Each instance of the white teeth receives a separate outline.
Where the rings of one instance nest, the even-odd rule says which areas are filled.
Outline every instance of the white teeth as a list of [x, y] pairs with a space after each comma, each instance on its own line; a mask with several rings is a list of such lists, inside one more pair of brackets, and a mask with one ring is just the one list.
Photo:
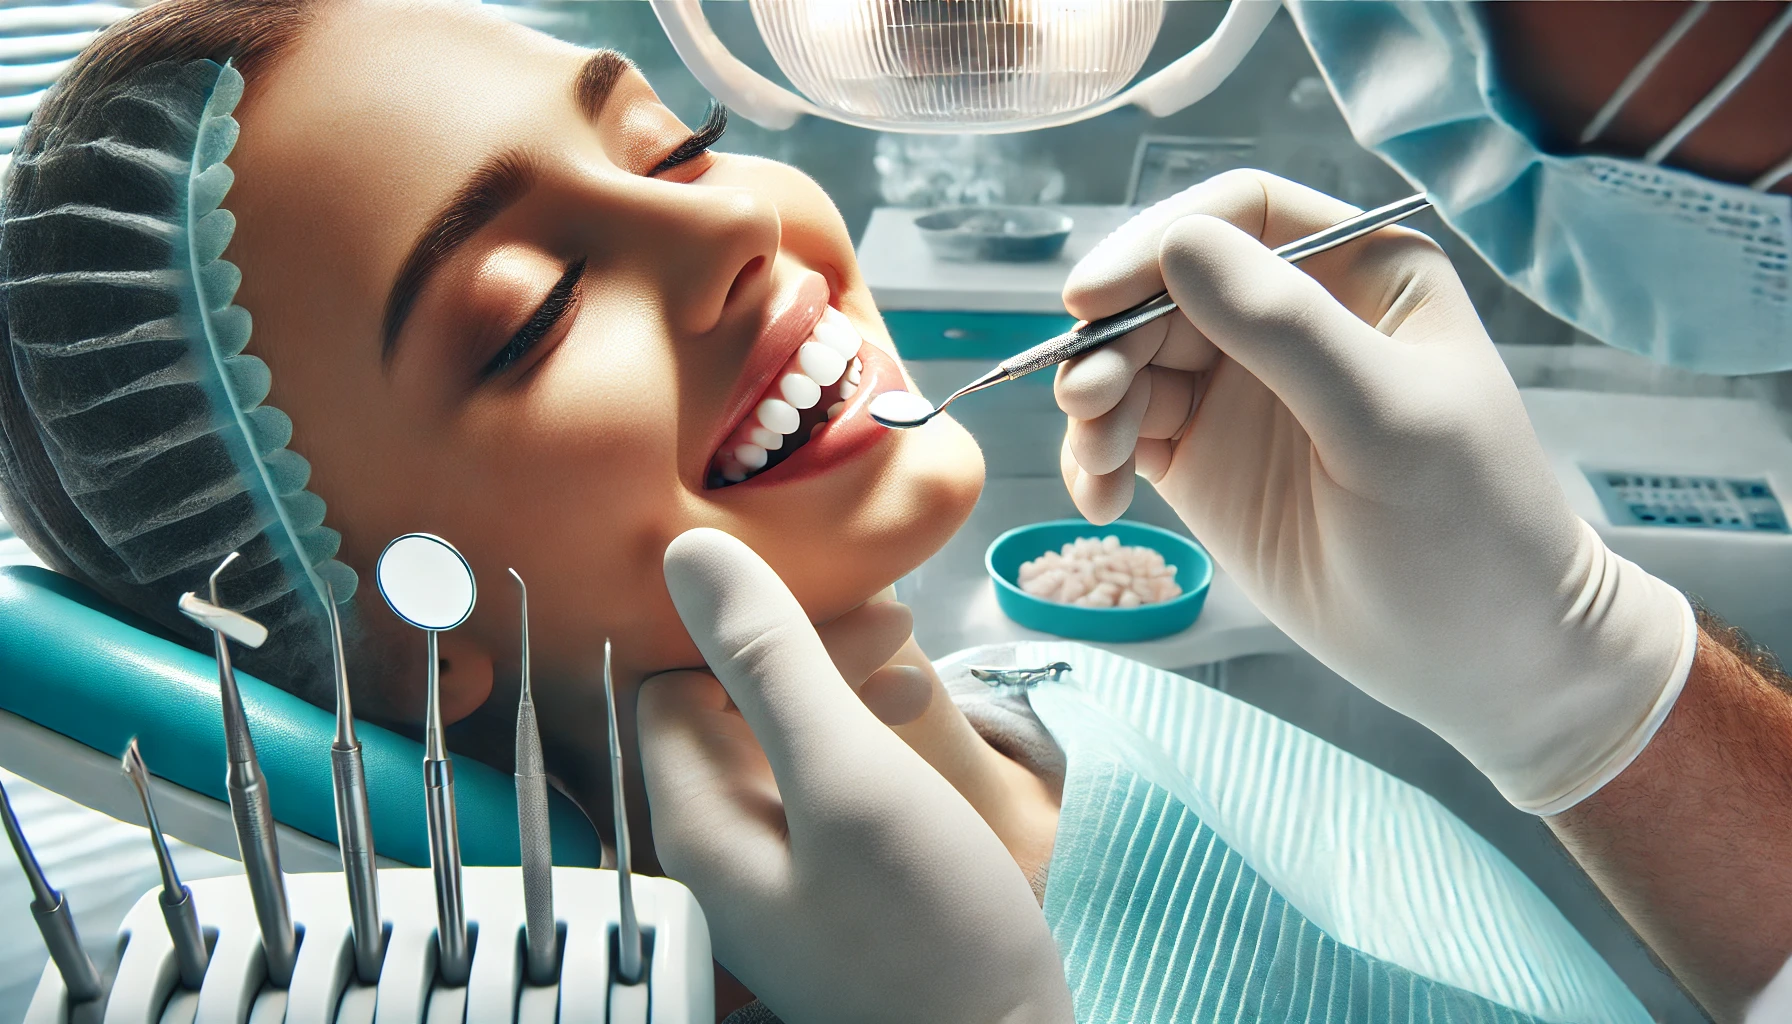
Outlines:
[[776, 398], [768, 398], [761, 401], [754, 412], [763, 427], [780, 434], [788, 434], [797, 430], [800, 423], [800, 416], [796, 408], [791, 404]]
[[844, 314], [835, 309], [828, 307], [812, 333], [815, 340], [824, 344], [846, 359], [850, 359], [857, 353], [861, 343], [858, 334]]
[[732, 452], [736, 460], [749, 472], [763, 468], [768, 460], [766, 449], [756, 444], [748, 442], [736, 445]]
[[797, 359], [802, 372], [817, 384], [823, 387], [831, 386], [839, 380], [845, 371], [846, 358], [829, 346], [811, 341], [803, 344], [798, 350]]
[[809, 341], [803, 343], [768, 393], [739, 427], [723, 450], [717, 454], [711, 471], [729, 483], [740, 483], [769, 465], [769, 452], [782, 450], [788, 435], [793, 435], [802, 425], [801, 411], [819, 406], [825, 389], [840, 384], [836, 399], [825, 412], [828, 420], [839, 417], [862, 386], [863, 362], [857, 355], [863, 342], [850, 320], [836, 309], [826, 308]]
[[779, 381], [778, 390], [784, 401], [799, 410], [806, 410], [813, 407], [819, 402], [822, 387], [803, 373], [786, 373]]

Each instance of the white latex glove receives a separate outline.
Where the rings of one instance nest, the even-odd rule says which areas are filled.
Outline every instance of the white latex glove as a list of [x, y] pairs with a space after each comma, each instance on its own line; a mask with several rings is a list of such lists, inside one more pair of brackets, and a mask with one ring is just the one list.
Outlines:
[[1262, 172], [1240, 171], [1219, 176], [1147, 210], [1111, 235], [1073, 269], [1064, 292], [1067, 310], [1084, 319], [1113, 313], [1167, 287], [1180, 310], [1060, 369], [1055, 392], [1070, 418], [1061, 465], [1075, 503], [1093, 522], [1112, 521], [1131, 499], [1134, 472], [1150, 481], [1272, 622], [1340, 675], [1453, 743], [1520, 809], [1556, 814], [1596, 791], [1631, 762], [1666, 716], [1688, 673], [1697, 636], [1691, 609], [1680, 593], [1614, 553], [1571, 511], [1533, 433], [1516, 389], [1443, 251], [1419, 232], [1395, 227], [1292, 266], [1269, 251], [1358, 212], [1340, 201]]
[[674, 539], [665, 556], [666, 581], [680, 615], [714, 674], [674, 671], [645, 682], [637, 704], [641, 751], [657, 855], [669, 874], [690, 887], [705, 910], [717, 959], [789, 1024], [856, 1022], [1070, 1022], [1074, 1018], [1061, 961], [1030, 887], [1003, 844], [955, 789], [873, 715], [848, 686], [797, 602], [774, 572], [743, 543], [719, 531], [699, 528]]

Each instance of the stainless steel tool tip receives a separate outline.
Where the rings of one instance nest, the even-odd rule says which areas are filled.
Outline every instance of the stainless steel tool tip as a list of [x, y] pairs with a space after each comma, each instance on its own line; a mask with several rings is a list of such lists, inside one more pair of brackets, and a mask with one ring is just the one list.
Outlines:
[[521, 701], [532, 703], [531, 661], [530, 648], [528, 597], [527, 586], [520, 574], [513, 568], [508, 568], [508, 573], [514, 580], [519, 590], [521, 622], [520, 626], [521, 688]]
[[147, 828], [150, 832], [163, 882], [164, 892], [178, 895], [184, 888], [179, 878], [155, 813], [150, 791], [150, 778], [136, 739], [132, 737], [122, 758], [122, 769], [134, 785], [144, 809]]
[[644, 972], [642, 939], [632, 893], [631, 846], [628, 831], [623, 780], [623, 762], [612, 669], [612, 643], [605, 638], [603, 671], [608, 725], [608, 735], [611, 769], [616, 861], [619, 888], [618, 955], [617, 975], [624, 984], [633, 985], [641, 980]]
[[42, 869], [20, 826], [4, 785], [0, 783], [0, 821], [3, 825], [31, 888], [34, 902], [45, 907], [55, 906], [61, 899], [60, 894], [50, 886]]
[[326, 610], [331, 632], [333, 668], [336, 700], [336, 726], [335, 745], [345, 749], [358, 745], [353, 723], [353, 713], [346, 666], [346, 658], [340, 616], [332, 586], [326, 581]]

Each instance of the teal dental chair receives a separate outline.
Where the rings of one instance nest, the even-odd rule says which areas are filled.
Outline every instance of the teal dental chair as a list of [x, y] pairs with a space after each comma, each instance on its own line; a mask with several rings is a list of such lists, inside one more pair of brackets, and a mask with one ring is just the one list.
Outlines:
[[[164, 830], [184, 841], [232, 858], [238, 856], [224, 787], [225, 759], [215, 661], [169, 638], [160, 628], [114, 606], [66, 577], [37, 566], [0, 566], [0, 766], [114, 818], [142, 821], [134, 792], [119, 768], [119, 758], [133, 735], [156, 778], [158, 813]], [[340, 870], [329, 755], [334, 715], [239, 671], [242, 695], [277, 817], [284, 868], [289, 872]], [[387, 866], [428, 865], [421, 744], [375, 725], [359, 723], [378, 856]], [[519, 859], [515, 792], [511, 775], [457, 755], [455, 770], [463, 858], [466, 865], [516, 865]], [[568, 799], [554, 791], [550, 800], [555, 864], [598, 867], [602, 848], [588, 820]]]

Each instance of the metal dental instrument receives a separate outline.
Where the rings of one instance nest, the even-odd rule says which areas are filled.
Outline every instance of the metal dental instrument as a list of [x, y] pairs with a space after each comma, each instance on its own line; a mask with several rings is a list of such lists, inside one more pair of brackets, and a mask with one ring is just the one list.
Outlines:
[[268, 790], [246, 719], [228, 648], [230, 638], [253, 648], [265, 640], [268, 631], [252, 619], [222, 607], [218, 592], [218, 578], [240, 555], [234, 551], [210, 574], [208, 603], [189, 591], [179, 599], [180, 610], [190, 619], [212, 631], [219, 676], [222, 717], [228, 758], [226, 784], [238, 845], [262, 937], [268, 980], [275, 987], [284, 989], [289, 985], [297, 956], [297, 941], [284, 882]]
[[441, 718], [439, 632], [457, 627], [471, 614], [476, 600], [476, 585], [470, 564], [450, 543], [432, 534], [412, 533], [394, 539], [381, 554], [376, 570], [380, 592], [397, 616], [427, 633], [427, 697], [424, 772], [430, 853], [438, 910], [438, 972], [443, 983], [451, 988], [467, 985], [471, 963], [462, 880], [462, 869], [452, 763], [446, 750]]
[[[894, 390], [874, 397], [869, 412], [878, 423], [893, 429], [907, 429], [923, 425], [958, 398], [1060, 363], [1108, 343], [1178, 308], [1167, 292], [1162, 292], [1112, 316], [1100, 318], [1039, 344], [1001, 362], [986, 373], [951, 394], [936, 407], [915, 393]], [[1422, 193], [1359, 214], [1323, 230], [1275, 249], [1273, 253], [1294, 264], [1406, 219], [1431, 205]]]
[[526, 971], [530, 984], [545, 985], [554, 983], [558, 957], [558, 941], [553, 903], [551, 831], [548, 808], [548, 789], [538, 724], [532, 693], [527, 586], [514, 568], [508, 571], [517, 584], [521, 605], [521, 682], [515, 734], [515, 783], [517, 799], [520, 855], [525, 911]]
[[352, 930], [356, 975], [363, 984], [374, 984], [378, 980], [384, 953], [384, 932], [380, 914], [372, 828], [361, 745], [355, 733], [340, 618], [332, 587], [326, 585], [336, 689], [336, 732], [331, 748], [331, 764], [339, 846], [347, 888]]
[[619, 888], [618, 957], [617, 974], [623, 984], [634, 985], [641, 981], [643, 973], [643, 956], [642, 939], [632, 895], [631, 854], [624, 799], [623, 764], [612, 670], [611, 643], [606, 637], [604, 648], [604, 684], [608, 724], [608, 739], [611, 767], [613, 813], [615, 834], [616, 868]]
[[71, 1004], [85, 1003], [99, 998], [103, 993], [98, 971], [82, 946], [65, 895], [50, 886], [20, 827], [4, 786], [0, 784], [0, 818], [31, 887], [33, 896], [31, 910], [49, 953], [62, 979]]
[[1028, 668], [1007, 668], [1001, 667], [967, 666], [967, 670], [972, 677], [984, 682], [992, 688], [1013, 688], [1028, 689], [1045, 680], [1058, 681], [1065, 672], [1072, 671], [1072, 667], [1068, 662], [1059, 661], [1044, 666]]
[[210, 958], [190, 890], [179, 879], [156, 815], [150, 792], [149, 774], [141, 756], [137, 740], [132, 738], [122, 759], [122, 769], [136, 788], [143, 807], [148, 830], [151, 836], [163, 884], [159, 904], [173, 944], [180, 985], [195, 992], [201, 987]]

